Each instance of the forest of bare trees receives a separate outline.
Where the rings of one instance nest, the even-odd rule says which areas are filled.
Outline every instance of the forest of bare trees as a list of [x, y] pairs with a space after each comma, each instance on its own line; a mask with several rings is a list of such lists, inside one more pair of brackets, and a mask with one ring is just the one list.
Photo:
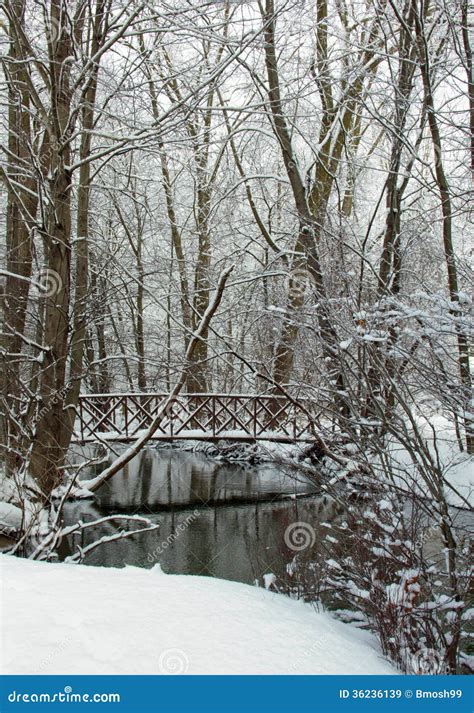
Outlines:
[[[460, 551], [453, 534], [445, 470], [427, 446], [421, 421], [442, 416], [460, 455], [474, 454], [474, 414], [469, 340], [472, 336], [472, 182], [474, 166], [474, 89], [470, 8], [466, 0], [133, 0], [0, 0], [1, 89], [1, 289], [0, 448], [7, 478], [44, 504], [68, 476], [79, 394], [124, 392], [251, 393], [316, 401], [315, 447], [335, 469], [377, 480], [383, 472], [393, 494], [401, 484], [387, 458], [387, 438], [402, 443], [411, 458], [424, 494], [429, 493], [447, 552], [450, 596], [459, 601], [465, 582], [458, 576]], [[445, 645], [447, 669], [456, 671], [461, 625], [457, 609], [450, 623], [453, 633]], [[124, 459], [130, 459], [152, 435], [149, 431]]]

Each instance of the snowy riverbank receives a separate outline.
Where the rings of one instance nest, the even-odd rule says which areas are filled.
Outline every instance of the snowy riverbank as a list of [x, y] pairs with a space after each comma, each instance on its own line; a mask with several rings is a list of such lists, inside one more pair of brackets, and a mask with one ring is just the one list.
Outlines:
[[388, 674], [397, 672], [381, 655], [373, 636], [337, 621], [328, 614], [315, 612], [312, 606], [247, 585], [204, 577], [165, 575], [157, 568], [150, 570], [129, 567], [117, 569], [33, 562], [0, 554], [1, 596], [0, 604], [3, 638], [1, 673], [86, 674], [158, 674], [162, 673], [217, 674]]

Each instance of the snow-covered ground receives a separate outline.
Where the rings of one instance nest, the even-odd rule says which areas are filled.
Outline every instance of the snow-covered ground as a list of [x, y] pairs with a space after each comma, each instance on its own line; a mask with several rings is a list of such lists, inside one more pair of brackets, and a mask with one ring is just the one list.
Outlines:
[[[451, 422], [441, 415], [432, 415], [428, 417], [418, 417], [417, 421], [420, 431], [426, 440], [426, 444], [433, 457], [435, 464], [438, 460], [446, 482], [445, 489], [447, 501], [454, 506], [466, 508], [468, 503], [474, 507], [474, 457], [460, 451], [456, 439], [454, 428]], [[418, 487], [420, 492], [426, 496], [426, 488], [421, 482], [412, 460], [406, 449], [399, 444], [392, 443], [390, 447], [394, 474], [403, 473], [399, 483], [402, 488], [409, 486], [413, 490]]]
[[41, 563], [0, 555], [1, 594], [0, 607], [2, 631], [1, 672], [20, 674], [158, 674], [163, 673], [216, 674], [389, 674], [397, 672], [381, 655], [374, 637], [336, 620], [326, 613], [318, 613], [308, 604], [247, 585], [204, 577], [165, 575], [156, 567], [151, 570], [129, 567], [123, 569], [99, 568], [78, 565]]
[[22, 510], [11, 503], [0, 501], [0, 529], [6, 531], [10, 530], [15, 531], [21, 527], [22, 521]]

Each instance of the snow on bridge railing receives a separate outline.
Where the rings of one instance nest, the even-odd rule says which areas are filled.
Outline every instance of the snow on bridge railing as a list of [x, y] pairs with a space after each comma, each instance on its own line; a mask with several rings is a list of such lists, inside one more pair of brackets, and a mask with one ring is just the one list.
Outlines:
[[[313, 429], [312, 413], [315, 402], [307, 398], [293, 399], [283, 395], [259, 394], [194, 393], [177, 395], [166, 408], [153, 439], [194, 439], [211, 440], [220, 439], [245, 440], [311, 441]], [[147, 392], [116, 393], [85, 394], [79, 397], [76, 439], [80, 441], [103, 440], [132, 440], [140, 435], [151, 423], [168, 397], [167, 393]]]

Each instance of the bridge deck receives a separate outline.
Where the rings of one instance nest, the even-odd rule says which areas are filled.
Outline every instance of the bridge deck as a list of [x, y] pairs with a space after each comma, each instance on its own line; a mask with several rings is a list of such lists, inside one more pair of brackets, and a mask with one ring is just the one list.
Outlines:
[[[254, 441], [263, 440], [284, 442], [311, 441], [314, 403], [308, 400], [293, 401], [283, 396], [228, 394], [180, 394], [167, 406], [153, 440], [229, 440]], [[77, 424], [75, 440], [82, 442], [101, 440], [132, 441], [150, 425], [169, 395], [161, 393], [82, 394], [79, 399]]]

